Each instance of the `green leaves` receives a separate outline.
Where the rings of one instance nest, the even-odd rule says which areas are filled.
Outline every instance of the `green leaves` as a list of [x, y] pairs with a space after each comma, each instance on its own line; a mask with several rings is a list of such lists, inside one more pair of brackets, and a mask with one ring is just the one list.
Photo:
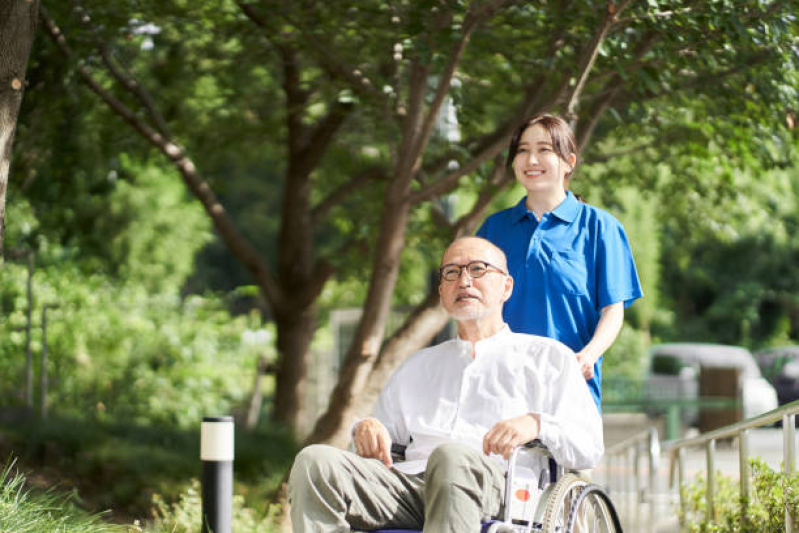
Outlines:
[[700, 476], [688, 486], [681, 487], [687, 506], [686, 511], [681, 509], [682, 519], [692, 532], [732, 533], [742, 531], [749, 533], [767, 533], [785, 530], [785, 509], [789, 510], [795, 521], [799, 516], [799, 472], [788, 474], [773, 470], [759, 457], [749, 459], [752, 470], [752, 497], [746, 502], [745, 513], [741, 500], [738, 481], [718, 472], [715, 476], [716, 490], [714, 498], [718, 519], [712, 522], [707, 520], [705, 490], [706, 486], [705, 475]]

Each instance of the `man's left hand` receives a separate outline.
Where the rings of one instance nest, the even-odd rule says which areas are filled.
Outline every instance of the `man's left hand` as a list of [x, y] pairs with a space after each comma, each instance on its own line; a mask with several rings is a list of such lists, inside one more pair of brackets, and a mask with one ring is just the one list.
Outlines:
[[485, 435], [483, 441], [483, 450], [485, 454], [495, 453], [501, 455], [507, 460], [515, 448], [535, 439], [538, 437], [540, 430], [540, 419], [539, 415], [530, 413], [522, 416], [501, 421], [494, 425]]

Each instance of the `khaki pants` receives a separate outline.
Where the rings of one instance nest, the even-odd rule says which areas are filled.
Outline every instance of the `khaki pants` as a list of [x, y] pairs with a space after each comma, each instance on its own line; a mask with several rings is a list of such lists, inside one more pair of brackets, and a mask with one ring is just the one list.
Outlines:
[[353, 453], [324, 445], [309, 446], [298, 454], [290, 475], [289, 488], [290, 515], [295, 533], [349, 533], [352, 529], [369, 530], [383, 528], [422, 529], [426, 532], [443, 533], [458, 533], [479, 532], [481, 521], [500, 515], [506, 477], [500, 464], [476, 450], [460, 444], [444, 444], [432, 452], [424, 474], [405, 474], [374, 459], [365, 459]]

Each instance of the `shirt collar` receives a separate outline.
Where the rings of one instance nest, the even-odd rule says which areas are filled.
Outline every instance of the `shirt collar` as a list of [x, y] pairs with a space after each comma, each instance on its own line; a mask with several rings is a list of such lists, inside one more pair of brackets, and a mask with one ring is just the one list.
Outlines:
[[[488, 342], [488, 343], [503, 341], [501, 340], [512, 333], [506, 322], [502, 328], [490, 337], [477, 341], [476, 345]], [[467, 355], [471, 355], [472, 347], [472, 343], [457, 336], [456, 340], [459, 346], [463, 350], [465, 350]]]
[[581, 208], [580, 202], [579, 202], [571, 191], [567, 191], [566, 198], [552, 212], [553, 215], [565, 222], [570, 223], [576, 218]]
[[[581, 208], [580, 202], [576, 198], [571, 191], [566, 191], [566, 198], [556, 208], [551, 211], [552, 214], [565, 222], [570, 223], [575, 219]], [[530, 217], [532, 220], [536, 220], [535, 216], [526, 206], [526, 195], [512, 209], [513, 216], [512, 219], [515, 224], [526, 217]]]

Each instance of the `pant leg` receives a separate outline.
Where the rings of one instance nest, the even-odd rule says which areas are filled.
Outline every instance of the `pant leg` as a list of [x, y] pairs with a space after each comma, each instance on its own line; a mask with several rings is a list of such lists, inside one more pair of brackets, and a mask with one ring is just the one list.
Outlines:
[[480, 522], [500, 515], [505, 487], [505, 471], [497, 461], [470, 447], [459, 444], [444, 444], [435, 449], [429, 458], [425, 475], [425, 516], [424, 531], [434, 533], [460, 533], [471, 532], [480, 533]]
[[353, 453], [324, 445], [312, 445], [301, 450], [295, 460], [289, 479], [289, 499], [292, 524], [294, 533], [349, 533], [352, 528], [367, 530], [382, 528], [411, 528], [421, 529], [424, 515], [423, 506], [423, 481], [420, 475], [409, 475], [387, 467], [377, 459], [365, 459]]

